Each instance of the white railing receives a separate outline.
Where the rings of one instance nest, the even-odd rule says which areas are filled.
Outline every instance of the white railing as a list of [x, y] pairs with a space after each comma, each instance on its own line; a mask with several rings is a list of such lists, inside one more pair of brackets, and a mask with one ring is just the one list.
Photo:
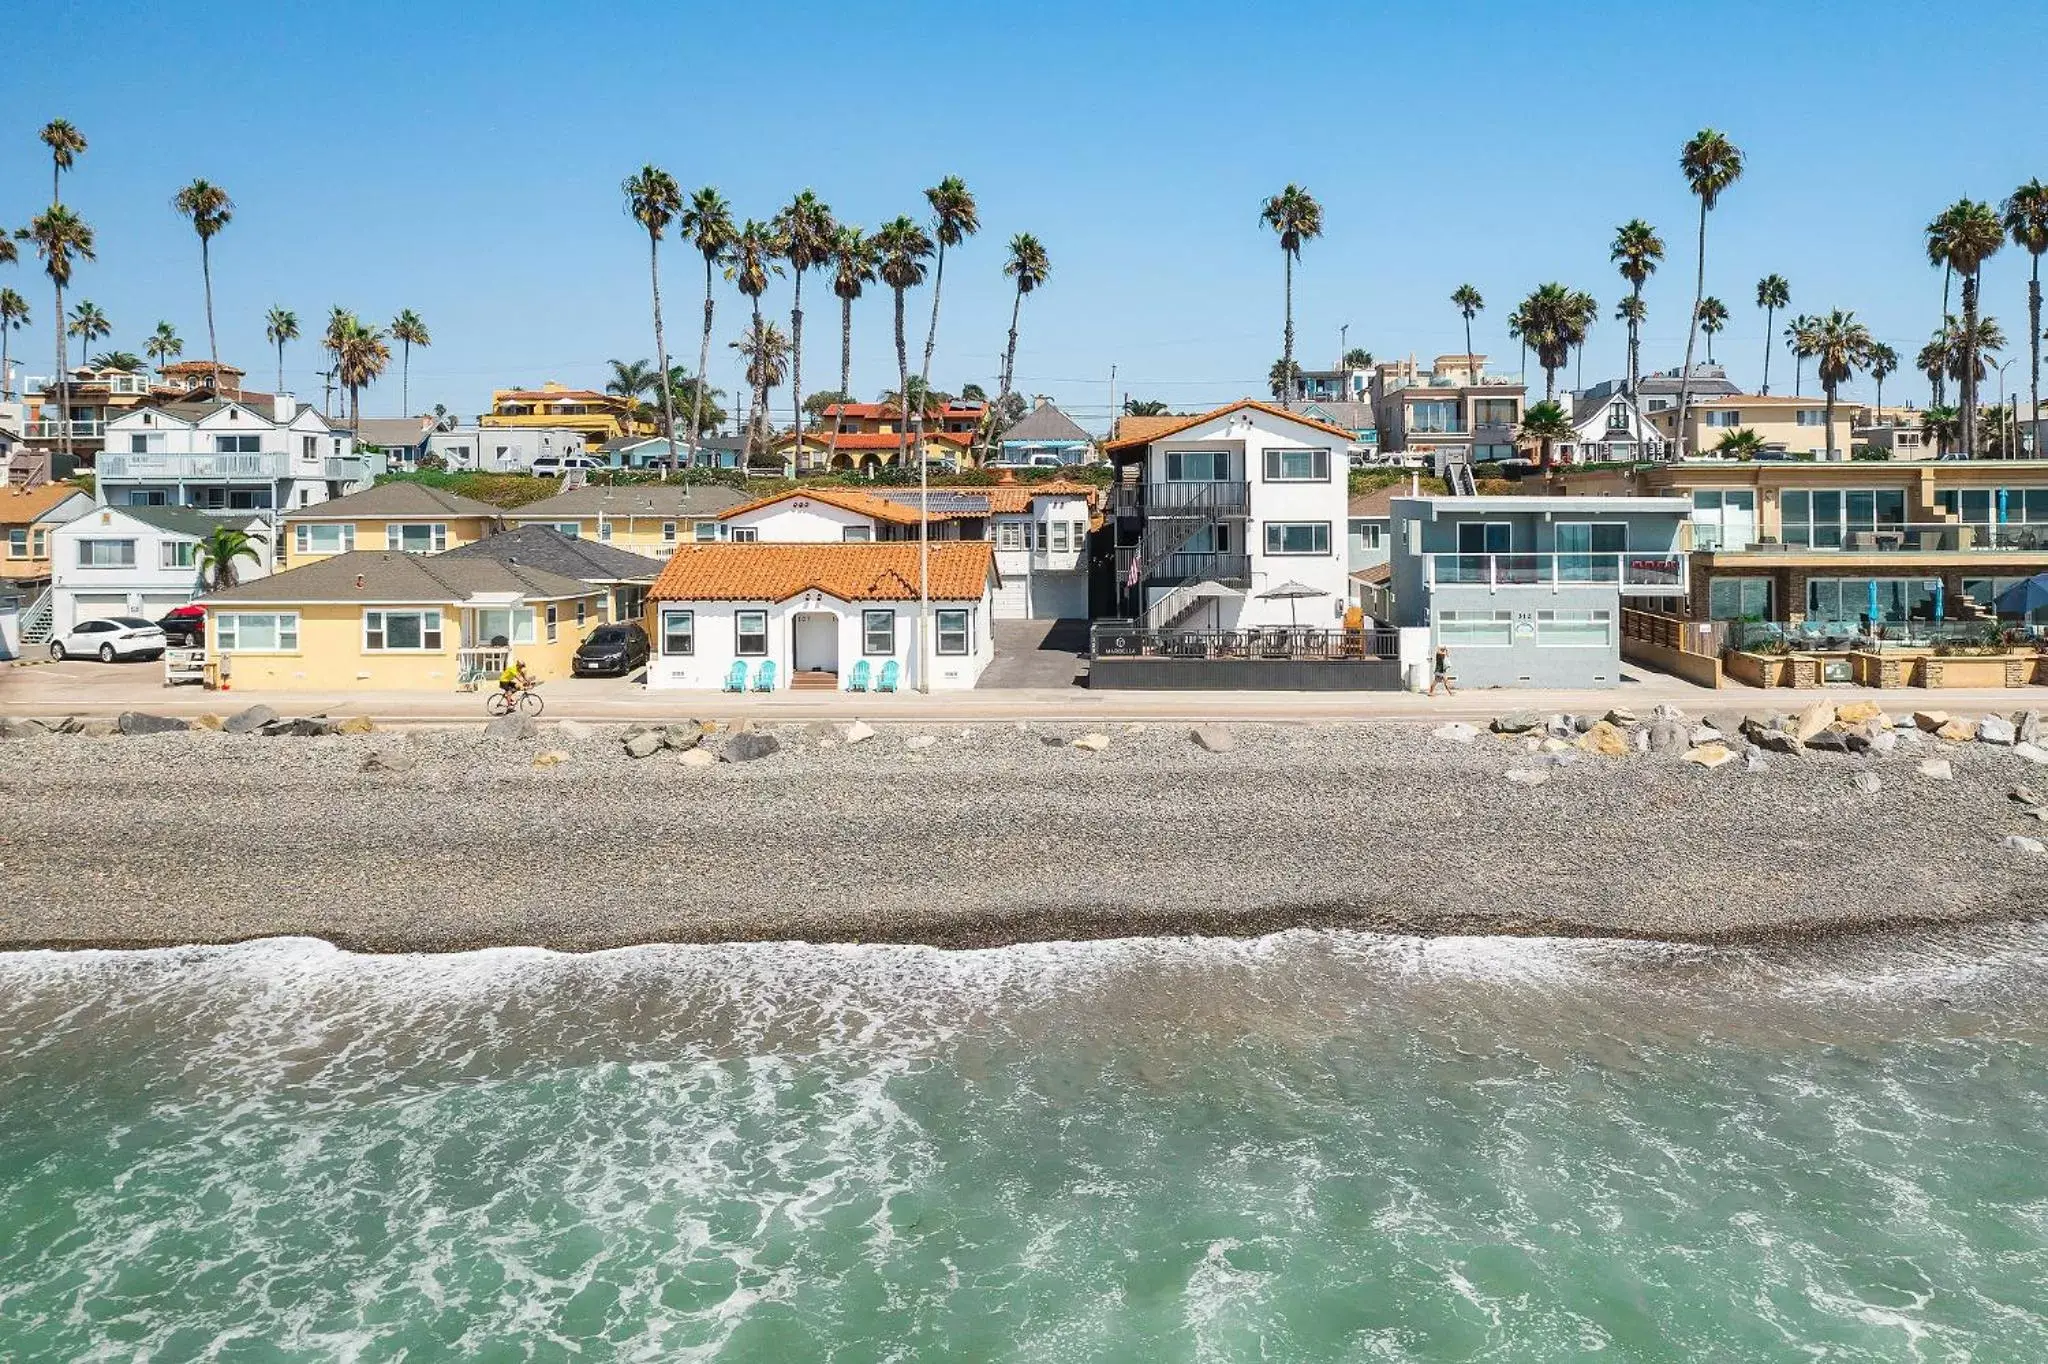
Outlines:
[[97, 461], [96, 472], [100, 480], [255, 478], [272, 479], [291, 476], [291, 456], [283, 453], [245, 453], [179, 454], [124, 452], [103, 452]]
[[1618, 553], [1440, 553], [1423, 555], [1426, 581], [1430, 586], [1545, 587], [1554, 590], [1564, 587], [1614, 585], [1627, 594], [1684, 594], [1688, 585], [1687, 555], [1665, 551], [1631, 551]]
[[[59, 439], [66, 433], [66, 422], [56, 419], [42, 419], [25, 424], [24, 437], [30, 439]], [[72, 419], [68, 424], [69, 434], [74, 437], [96, 438], [105, 435], [105, 422], [99, 419]]]
[[510, 647], [472, 647], [458, 649], [458, 686], [465, 690], [475, 690], [482, 684], [493, 681], [510, 663], [511, 651]]
[[1081, 565], [1083, 555], [1078, 551], [1054, 551], [1036, 549], [1029, 552], [1029, 565], [1032, 570], [1061, 572], [1077, 570]]

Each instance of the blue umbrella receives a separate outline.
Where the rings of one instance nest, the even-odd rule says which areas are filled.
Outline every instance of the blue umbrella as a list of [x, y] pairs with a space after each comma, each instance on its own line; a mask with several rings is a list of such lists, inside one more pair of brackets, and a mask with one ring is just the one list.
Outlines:
[[2048, 573], [2042, 573], [2018, 582], [1994, 598], [1994, 606], [1999, 615], [2030, 619], [2036, 611], [2048, 606]]

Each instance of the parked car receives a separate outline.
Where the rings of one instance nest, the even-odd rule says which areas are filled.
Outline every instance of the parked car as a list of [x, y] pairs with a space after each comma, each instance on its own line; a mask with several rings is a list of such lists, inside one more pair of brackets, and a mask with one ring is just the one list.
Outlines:
[[156, 624], [164, 633], [168, 648], [198, 648], [204, 645], [206, 626], [204, 608], [195, 603], [174, 608], [158, 619]]
[[97, 656], [101, 661], [110, 663], [120, 659], [138, 658], [145, 661], [160, 658], [167, 647], [165, 631], [153, 622], [141, 618], [119, 617], [84, 621], [75, 625], [68, 634], [50, 643], [50, 654], [55, 659]]
[[592, 471], [606, 467], [601, 461], [582, 455], [565, 456], [543, 456], [536, 459], [531, 469], [532, 475], [544, 477], [558, 477], [573, 469]]
[[600, 625], [578, 648], [571, 661], [574, 675], [601, 675], [624, 676], [649, 661], [650, 641], [642, 628], [635, 623]]

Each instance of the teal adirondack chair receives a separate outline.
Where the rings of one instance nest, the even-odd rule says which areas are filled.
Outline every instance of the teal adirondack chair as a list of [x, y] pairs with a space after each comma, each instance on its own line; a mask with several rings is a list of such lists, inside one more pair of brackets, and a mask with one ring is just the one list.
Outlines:
[[760, 664], [753, 690], [757, 692], [772, 692], [776, 684], [776, 666], [774, 660], [768, 659]]
[[900, 666], [898, 660], [892, 658], [886, 661], [881, 671], [879, 679], [874, 689], [879, 692], [894, 692], [898, 690], [900, 675]]
[[855, 663], [847, 689], [852, 692], [865, 692], [869, 690], [871, 674], [870, 662], [862, 658]]
[[725, 680], [723, 691], [731, 693], [745, 692], [746, 688], [746, 666], [743, 660], [734, 660]]

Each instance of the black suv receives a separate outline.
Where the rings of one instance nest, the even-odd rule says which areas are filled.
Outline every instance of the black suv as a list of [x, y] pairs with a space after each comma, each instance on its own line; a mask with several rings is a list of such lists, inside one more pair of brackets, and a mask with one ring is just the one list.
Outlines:
[[587, 637], [574, 654], [572, 667], [575, 675], [601, 675], [624, 676], [648, 662], [650, 655], [649, 639], [638, 624], [625, 623], [600, 626]]

